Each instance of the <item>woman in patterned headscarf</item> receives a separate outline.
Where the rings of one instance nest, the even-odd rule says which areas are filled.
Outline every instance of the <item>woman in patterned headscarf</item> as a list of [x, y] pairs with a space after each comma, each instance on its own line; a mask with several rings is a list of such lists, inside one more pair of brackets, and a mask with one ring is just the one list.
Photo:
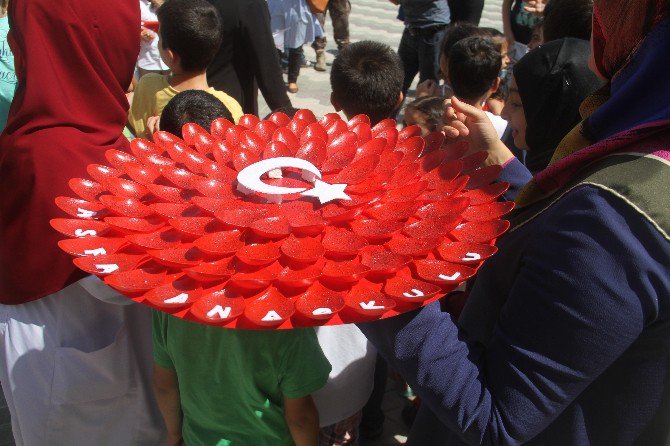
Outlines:
[[[670, 61], [670, 2], [666, 0], [595, 0], [592, 67], [610, 83], [582, 105], [583, 122], [562, 140], [548, 168], [536, 175], [519, 195], [510, 230], [498, 243], [499, 251], [479, 272], [458, 325], [436, 305], [391, 319], [360, 327], [424, 401], [407, 445], [517, 444], [546, 445], [666, 445], [670, 443], [670, 93], [666, 74]], [[455, 99], [445, 114], [449, 122], [444, 131], [451, 136], [467, 136], [474, 148], [489, 151], [488, 163], [504, 164], [503, 176], [519, 186], [529, 175], [498, 139], [484, 114]]]

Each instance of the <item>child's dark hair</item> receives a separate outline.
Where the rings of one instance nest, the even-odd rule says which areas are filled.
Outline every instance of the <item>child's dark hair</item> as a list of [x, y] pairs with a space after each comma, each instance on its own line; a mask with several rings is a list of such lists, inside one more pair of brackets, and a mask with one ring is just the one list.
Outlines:
[[492, 86], [499, 76], [502, 64], [500, 53], [490, 39], [476, 36], [461, 40], [454, 45], [449, 56], [449, 75], [450, 85], [455, 95], [463, 100], [473, 100], [483, 96]]
[[388, 45], [373, 41], [360, 41], [349, 45], [342, 49], [334, 60], [331, 71], [330, 79], [333, 97], [348, 115], [364, 114], [368, 115], [373, 125], [382, 120], [391, 117], [397, 109], [402, 88], [404, 74], [399, 56]]
[[503, 48], [502, 46], [505, 39], [505, 35], [497, 29], [490, 27], [483, 27], [479, 28], [482, 32], [481, 37], [490, 37], [492, 41], [500, 53]]
[[204, 71], [213, 59], [221, 44], [222, 36], [221, 19], [215, 7], [204, 0], [167, 0], [157, 11], [157, 16], [160, 24], [159, 31], [162, 49], [170, 49], [180, 57], [181, 68], [187, 72], [195, 72]]
[[593, 11], [593, 0], [562, 0], [548, 2], [544, 12], [544, 20], [543, 29], [545, 42], [556, 40], [567, 37], [572, 37], [585, 40], [589, 40], [591, 36]]
[[210, 93], [200, 90], [186, 90], [174, 96], [168, 103], [163, 110], [160, 117], [160, 130], [169, 132], [181, 138], [183, 125], [187, 123], [194, 123], [199, 125], [206, 130], [210, 128], [212, 121], [218, 118], [225, 118], [233, 123], [233, 118], [230, 112], [222, 102]]
[[456, 22], [451, 24], [441, 43], [441, 56], [448, 59], [451, 50], [455, 44], [459, 41], [469, 37], [478, 36], [484, 37], [492, 35], [486, 29], [480, 28], [475, 25], [468, 22]]
[[441, 127], [444, 108], [444, 98], [439, 96], [426, 96], [415, 100], [407, 105], [406, 108], [415, 110], [421, 113], [425, 116], [426, 122], [428, 125], [428, 130], [432, 132], [436, 131]]

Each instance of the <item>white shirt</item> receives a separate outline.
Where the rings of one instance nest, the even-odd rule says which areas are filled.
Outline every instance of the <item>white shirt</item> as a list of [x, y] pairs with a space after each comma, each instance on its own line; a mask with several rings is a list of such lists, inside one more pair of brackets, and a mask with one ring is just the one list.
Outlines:
[[[150, 43], [141, 38], [140, 50], [137, 65], [140, 68], [147, 70], [159, 70], [164, 71], [169, 69], [162, 61], [158, 48], [158, 37], [157, 33], [155, 37]], [[149, 0], [140, 0], [140, 5], [141, 21], [157, 21], [157, 17], [155, 11], [151, 8], [151, 4]]]
[[319, 413], [320, 427], [329, 426], [350, 417], [362, 409], [371, 395], [374, 383], [374, 373], [376, 361], [376, 350], [359, 329], [353, 324], [334, 326], [327, 326], [315, 328], [318, 340], [323, 352], [331, 364], [332, 368], [326, 386], [312, 394]]
[[506, 129], [508, 124], [506, 120], [505, 120], [499, 116], [485, 110], [487, 116], [492, 123], [500, 139], [503, 135]]

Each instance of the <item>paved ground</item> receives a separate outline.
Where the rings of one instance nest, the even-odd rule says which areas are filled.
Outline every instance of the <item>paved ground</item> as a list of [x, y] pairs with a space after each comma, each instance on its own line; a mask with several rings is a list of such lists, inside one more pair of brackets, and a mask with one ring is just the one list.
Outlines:
[[[352, 6], [350, 21], [350, 31], [352, 41], [369, 39], [384, 42], [397, 50], [403, 27], [402, 23], [396, 19], [397, 7], [385, 0], [351, 0]], [[333, 111], [329, 99], [330, 95], [329, 72], [320, 73], [311, 68], [302, 68], [299, 82], [300, 92], [290, 97], [296, 108], [309, 108], [318, 116]], [[400, 414], [405, 402], [398, 383], [390, 379], [383, 407], [387, 415], [384, 432], [381, 438], [375, 441], [362, 442], [364, 446], [388, 446], [405, 444], [407, 429], [401, 419]], [[480, 26], [493, 27], [501, 29], [500, 13], [502, 0], [486, 0], [485, 7]], [[0, 396], [0, 446], [13, 445], [9, 416], [4, 399]], [[332, 36], [331, 24], [327, 18], [326, 30], [329, 40], [327, 50], [327, 62], [330, 67], [337, 52]], [[304, 46], [308, 61], [314, 62], [314, 53], [310, 46]], [[261, 116], [265, 116], [270, 111], [261, 100], [260, 109]]]
[[[350, 33], [352, 41], [365, 40], [376, 40], [387, 44], [397, 50], [403, 29], [403, 24], [396, 19], [398, 7], [385, 0], [351, 0], [352, 8], [350, 19]], [[313, 68], [309, 67], [301, 70], [298, 82], [300, 89], [299, 93], [290, 95], [293, 105], [297, 108], [309, 108], [318, 116], [333, 111], [330, 100], [329, 70], [325, 72], [316, 72]], [[501, 18], [501, 10], [502, 0], [486, 0], [480, 27], [492, 27], [502, 30]], [[328, 40], [327, 53], [327, 64], [329, 68], [337, 52], [336, 46], [332, 34], [332, 27], [328, 17], [325, 25]], [[309, 62], [315, 62], [315, 52], [309, 45], [305, 45], [304, 52]], [[261, 99], [260, 108], [261, 117], [267, 115], [270, 111]]]

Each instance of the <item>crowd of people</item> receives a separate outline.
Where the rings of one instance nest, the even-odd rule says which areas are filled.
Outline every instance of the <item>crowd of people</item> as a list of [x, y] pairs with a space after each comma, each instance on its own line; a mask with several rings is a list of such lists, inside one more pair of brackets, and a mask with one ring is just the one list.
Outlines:
[[[355, 445], [380, 436], [385, 418], [380, 406], [389, 369], [397, 372], [419, 398], [406, 418], [411, 427], [409, 446], [502, 444], [599, 445], [667, 445], [670, 440], [670, 110], [670, 89], [662, 74], [670, 63], [670, 0], [503, 0], [502, 31], [478, 26], [484, 1], [392, 0], [405, 27], [397, 51], [375, 40], [349, 41], [349, 1], [263, 0], [138, 0], [119, 0], [108, 3], [71, 1], [57, 7], [46, 0], [0, 0], [0, 304], [0, 377], [17, 445]], [[484, 152], [482, 166], [502, 166], [499, 180], [511, 184], [502, 198], [516, 202], [509, 232], [497, 242], [498, 251], [460, 292], [418, 310], [378, 322], [281, 331], [228, 330], [186, 321], [131, 302], [96, 278], [77, 269], [57, 245], [60, 237], [48, 224], [60, 214], [54, 198], [68, 195], [70, 178], [86, 178], [89, 164], [104, 164], [107, 149], [128, 150], [132, 138], [151, 139], [158, 130], [181, 137], [183, 124], [196, 123], [207, 129], [218, 117], [237, 123], [244, 114], [258, 115], [258, 90], [271, 110], [295, 115], [288, 93], [296, 93], [306, 44], [315, 49], [315, 70], [325, 72], [325, 17], [330, 14], [338, 53], [330, 69], [331, 104], [348, 119], [364, 113], [373, 125], [391, 117], [401, 126], [417, 125], [425, 137], [441, 131], [448, 151], [452, 142], [468, 142], [468, 154]], [[286, 59], [287, 83], [282, 76], [282, 58]]]

